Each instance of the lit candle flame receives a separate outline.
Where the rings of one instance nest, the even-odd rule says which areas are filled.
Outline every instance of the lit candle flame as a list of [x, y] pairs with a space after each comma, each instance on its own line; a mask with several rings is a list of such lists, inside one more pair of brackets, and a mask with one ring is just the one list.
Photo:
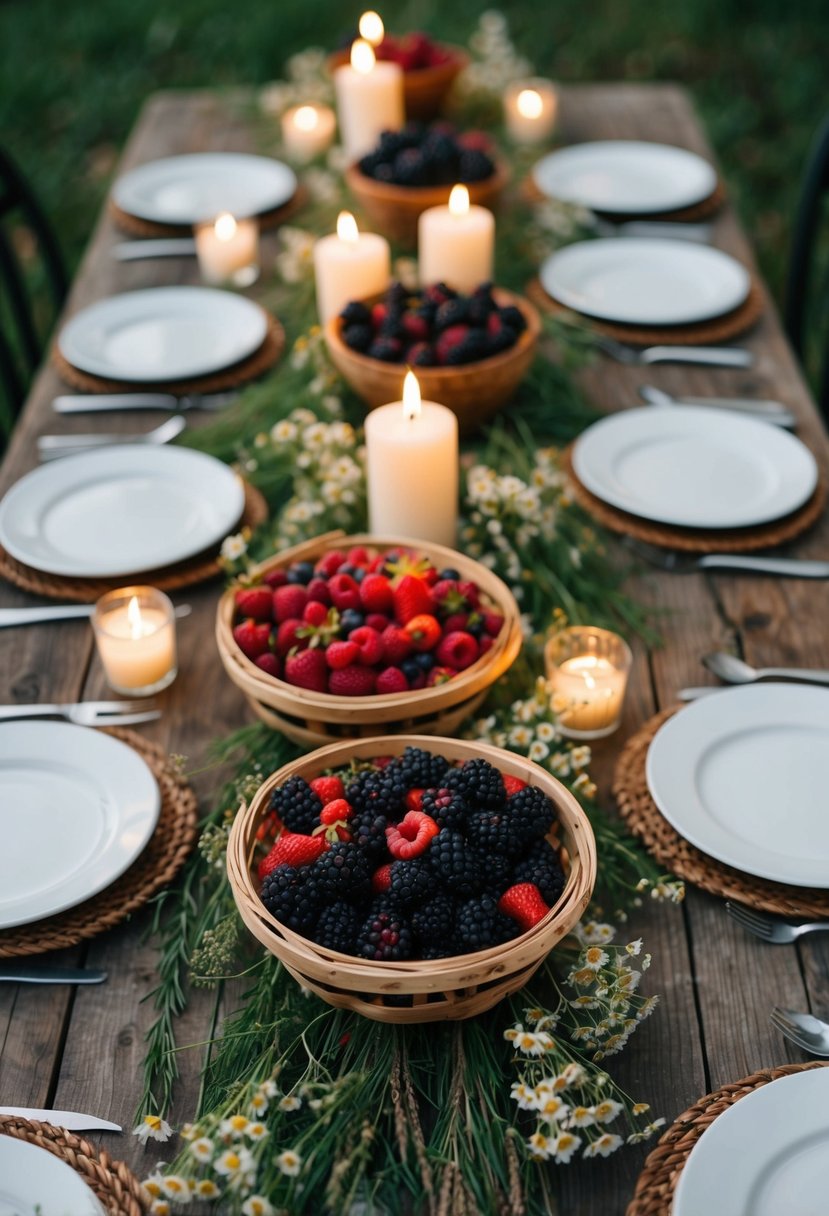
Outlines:
[[528, 119], [536, 119], [541, 116], [543, 109], [543, 101], [541, 95], [534, 89], [524, 89], [518, 95], [516, 103], [517, 109], [521, 116]]
[[347, 211], [339, 212], [337, 223], [337, 235], [340, 240], [349, 244], [356, 244], [359, 237], [356, 221], [353, 215]]
[[378, 46], [383, 40], [385, 31], [383, 21], [377, 12], [369, 10], [363, 13], [360, 18], [358, 27], [361, 38], [367, 41], [373, 46]]
[[319, 114], [315, 107], [308, 105], [303, 105], [298, 108], [294, 116], [295, 125], [301, 130], [305, 132], [310, 132], [316, 129], [319, 123]]
[[410, 370], [406, 374], [403, 385], [403, 408], [405, 420], [413, 420], [421, 414], [421, 396], [419, 383], [414, 373]]
[[217, 240], [226, 242], [232, 240], [237, 231], [237, 223], [233, 216], [229, 213], [222, 213], [216, 219], [214, 225], [214, 230]]
[[364, 39], [357, 39], [351, 46], [351, 67], [360, 74], [367, 75], [373, 70], [376, 61], [374, 51], [370, 43]]
[[140, 639], [144, 634], [144, 629], [140, 606], [138, 597], [134, 596], [129, 601], [127, 612], [127, 618], [130, 630], [131, 639]]
[[463, 185], [459, 184], [453, 187], [449, 198], [448, 205], [450, 214], [456, 217], [462, 217], [468, 214], [470, 205], [469, 194], [467, 187]]

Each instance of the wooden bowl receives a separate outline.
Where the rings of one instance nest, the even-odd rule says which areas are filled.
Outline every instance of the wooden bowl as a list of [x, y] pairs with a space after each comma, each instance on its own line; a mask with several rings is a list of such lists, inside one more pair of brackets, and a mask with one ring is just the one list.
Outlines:
[[[444, 63], [431, 67], [410, 70], [404, 72], [404, 106], [407, 119], [429, 120], [438, 116], [442, 111], [445, 99], [455, 79], [471, 60], [468, 54], [462, 47], [442, 43], [440, 48], [450, 53], [451, 57]], [[350, 62], [350, 48], [335, 52], [328, 57], [329, 72]]]
[[[419, 215], [428, 208], [447, 204], [454, 183], [438, 186], [404, 186], [377, 181], [361, 172], [358, 165], [354, 164], [345, 169], [345, 181], [354, 198], [370, 221], [372, 228], [406, 248], [415, 249], [417, 242]], [[483, 181], [466, 183], [471, 204], [478, 204], [494, 210], [508, 179], [508, 174], [504, 165], [496, 159], [494, 172]]]
[[[250, 803], [239, 810], [231, 830], [227, 855], [228, 875], [236, 904], [247, 927], [299, 982], [332, 1006], [350, 1009], [379, 1022], [408, 1023], [466, 1019], [483, 1012], [525, 985], [554, 946], [573, 929], [589, 903], [596, 877], [596, 848], [590, 822], [574, 796], [546, 771], [523, 757], [485, 744], [429, 736], [405, 735], [379, 737], [328, 746], [285, 766], [263, 782]], [[295, 774], [309, 781], [328, 768], [348, 764], [352, 759], [401, 754], [407, 745], [422, 747], [460, 762], [482, 756], [501, 770], [542, 789], [554, 802], [559, 818], [547, 838], [554, 847], [560, 847], [567, 880], [560, 899], [536, 926], [501, 946], [444, 959], [386, 963], [364, 960], [325, 948], [291, 930], [268, 912], [259, 898], [255, 870], [256, 831], [268, 809], [271, 791]]]
[[[514, 346], [491, 357], [461, 366], [421, 367], [414, 368], [420, 387], [422, 398], [443, 404], [457, 415], [462, 433], [468, 434], [486, 422], [510, 400], [533, 361], [541, 328], [541, 321], [536, 309], [527, 299], [497, 287], [493, 294], [499, 306], [513, 305], [519, 308], [528, 324]], [[332, 361], [349, 384], [370, 408], [401, 399], [403, 381], [407, 368], [403, 363], [386, 363], [356, 351], [345, 344], [341, 337], [342, 323], [338, 316], [325, 323], [324, 335]]]
[[401, 546], [414, 547], [439, 568], [456, 568], [464, 580], [474, 580], [504, 618], [504, 624], [491, 649], [444, 684], [400, 693], [350, 697], [302, 689], [264, 673], [241, 652], [232, 635], [235, 606], [233, 587], [224, 592], [217, 609], [216, 637], [220, 658], [230, 679], [240, 688], [260, 719], [302, 745], [315, 747], [341, 739], [391, 732], [415, 731], [421, 734], [450, 734], [479, 705], [489, 688], [511, 665], [521, 650], [522, 640], [519, 608], [508, 587], [486, 567], [446, 547], [410, 539], [373, 537], [369, 535], [348, 536], [335, 531], [284, 551], [254, 568], [254, 575], [302, 560], [316, 561], [330, 550], [362, 545], [386, 550]]

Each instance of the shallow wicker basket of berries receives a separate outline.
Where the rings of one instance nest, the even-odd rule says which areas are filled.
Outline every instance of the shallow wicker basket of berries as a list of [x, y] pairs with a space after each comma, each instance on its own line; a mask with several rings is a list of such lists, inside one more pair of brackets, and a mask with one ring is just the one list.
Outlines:
[[[376, 58], [398, 63], [403, 70], [404, 99], [405, 111], [408, 118], [429, 119], [440, 113], [445, 98], [455, 78], [469, 62], [469, 55], [462, 47], [434, 41], [424, 32], [413, 32], [402, 36], [386, 35], [375, 49]], [[334, 52], [329, 58], [329, 69], [333, 70], [350, 62], [350, 49], [346, 48]]]
[[496, 156], [489, 136], [480, 131], [459, 132], [452, 124], [441, 121], [428, 125], [410, 121], [399, 131], [383, 131], [375, 148], [345, 170], [346, 184], [375, 230], [409, 249], [416, 246], [419, 215], [428, 208], [447, 204], [452, 187], [459, 183], [467, 186], [470, 202], [495, 210], [508, 178], [506, 167]]
[[283, 552], [255, 568], [244, 585], [227, 588], [217, 609], [216, 638], [224, 668], [263, 721], [304, 745], [316, 746], [344, 737], [394, 732], [451, 733], [477, 707], [489, 688], [517, 658], [522, 642], [518, 607], [508, 587], [487, 568], [454, 550], [431, 544], [333, 532]]
[[573, 795], [550, 774], [521, 756], [479, 743], [414, 735], [388, 736], [330, 745], [286, 766], [268, 778], [234, 820], [228, 847], [228, 874], [236, 903], [248, 929], [303, 984], [332, 1005], [351, 1009], [373, 1019], [398, 1023], [464, 1019], [482, 1012], [525, 985], [551, 949], [574, 928], [590, 899], [596, 875], [596, 848], [589, 821]]
[[417, 376], [422, 398], [442, 403], [457, 415], [462, 432], [469, 433], [485, 423], [510, 401], [533, 362], [541, 329], [539, 313], [526, 298], [485, 282], [467, 296], [440, 282], [411, 292], [394, 282], [379, 300], [353, 301], [325, 325], [325, 338], [332, 361], [356, 393], [371, 407], [401, 399], [403, 377], [410, 366]]

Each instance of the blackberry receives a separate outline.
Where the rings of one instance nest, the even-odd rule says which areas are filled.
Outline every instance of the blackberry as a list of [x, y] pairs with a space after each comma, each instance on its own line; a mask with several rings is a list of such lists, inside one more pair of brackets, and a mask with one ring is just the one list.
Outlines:
[[384, 162], [378, 163], [372, 174], [375, 180], [390, 184], [394, 184], [394, 172], [392, 164]]
[[436, 330], [440, 331], [456, 324], [462, 324], [467, 322], [469, 306], [468, 301], [462, 297], [456, 297], [439, 305], [434, 318], [434, 326]]
[[389, 159], [393, 158], [401, 151], [408, 146], [410, 146], [409, 137], [402, 131], [396, 131], [386, 130], [381, 133], [376, 150], [381, 153], [384, 159]]
[[405, 796], [410, 786], [406, 777], [395, 763], [391, 763], [382, 770], [363, 770], [346, 788], [346, 798], [358, 814], [367, 812], [380, 813], [391, 819], [402, 817], [405, 812]]
[[414, 366], [431, 367], [435, 365], [436, 361], [434, 349], [426, 342], [421, 342], [410, 348], [406, 360], [406, 362]]
[[310, 878], [311, 867], [294, 868], [288, 865], [279, 865], [264, 879], [259, 896], [267, 910], [278, 920], [297, 932], [303, 934], [310, 934], [316, 925], [323, 902], [318, 887]]
[[404, 309], [409, 297], [409, 293], [403, 284], [398, 281], [393, 281], [388, 287], [385, 292], [384, 297], [385, 302], [390, 306], [400, 311]]
[[484, 180], [492, 175], [494, 171], [494, 164], [491, 158], [485, 153], [477, 149], [464, 149], [461, 153], [458, 164], [458, 171], [459, 179], [464, 182], [475, 182]]
[[455, 918], [455, 905], [453, 899], [445, 894], [439, 894], [412, 913], [412, 927], [420, 946], [421, 954], [428, 947], [440, 946], [454, 938]]
[[342, 309], [339, 315], [345, 326], [356, 325], [368, 325], [371, 321], [371, 313], [368, 307], [362, 301], [351, 301]]
[[436, 889], [437, 879], [431, 867], [425, 859], [415, 858], [410, 860], [397, 860], [392, 863], [390, 871], [390, 893], [397, 901], [402, 908], [409, 909], [424, 902]]
[[416, 747], [407, 746], [403, 754], [394, 763], [409, 788], [431, 789], [440, 783], [449, 766], [447, 761], [444, 757]]
[[481, 863], [485, 877], [483, 891], [498, 898], [514, 883], [513, 870], [515, 863], [514, 858], [502, 853], [491, 852], [480, 854]]
[[344, 900], [338, 900], [322, 909], [313, 936], [316, 942], [325, 948], [351, 955], [355, 954], [357, 936], [361, 925], [361, 914], [355, 907]]
[[459, 365], [474, 362], [487, 357], [489, 350], [487, 337], [481, 330], [471, 329], [468, 334], [446, 354], [446, 365]]
[[464, 831], [469, 813], [469, 809], [465, 799], [459, 794], [454, 791], [443, 788], [427, 789], [423, 794], [422, 807], [423, 812], [433, 818], [440, 828], [448, 828], [454, 831]]
[[376, 337], [366, 352], [369, 357], [385, 362], [398, 362], [402, 354], [402, 344], [398, 338], [389, 336]]
[[493, 311], [494, 305], [491, 298], [473, 296], [468, 305], [467, 316], [468, 321], [471, 325], [481, 327], [485, 325], [490, 314]]
[[379, 961], [400, 961], [411, 957], [413, 948], [413, 936], [410, 922], [394, 902], [384, 896], [375, 900], [366, 919], [361, 926], [356, 943], [356, 952], [359, 957]]
[[373, 865], [370, 857], [353, 842], [336, 841], [308, 868], [310, 881], [319, 891], [325, 901], [344, 898], [356, 903], [368, 896]]
[[378, 333], [381, 338], [390, 338], [398, 340], [404, 338], [404, 331], [402, 323], [402, 313], [397, 309], [390, 308], [379, 325]]
[[515, 831], [513, 823], [507, 810], [482, 809], [474, 812], [468, 818], [466, 833], [468, 841], [485, 856], [491, 854], [508, 858], [515, 858], [526, 848], [527, 840]]
[[408, 148], [401, 151], [395, 158], [393, 165], [394, 179], [400, 186], [421, 186], [425, 184], [428, 172], [428, 166], [423, 154], [415, 148]]
[[388, 822], [385, 816], [372, 810], [368, 810], [357, 816], [350, 821], [349, 826], [354, 844], [368, 855], [374, 863], [386, 854], [387, 845], [385, 832]]
[[528, 326], [524, 315], [518, 307], [511, 305], [503, 308], [499, 309], [499, 314], [502, 324], [511, 328], [517, 333], [521, 333]]
[[464, 796], [472, 809], [500, 809], [506, 801], [506, 793], [501, 772], [482, 757], [466, 761], [462, 767], [451, 769], [442, 783], [448, 788], [456, 791]]
[[271, 793], [270, 810], [275, 811], [286, 827], [293, 832], [310, 835], [320, 822], [319, 817], [322, 810], [322, 803], [319, 797], [302, 777], [293, 776]]
[[383, 164], [383, 157], [381, 153], [377, 151], [373, 151], [360, 158], [358, 165], [360, 172], [369, 177], [374, 177], [378, 168]]
[[554, 805], [544, 792], [537, 787], [527, 786], [510, 797], [507, 803], [507, 810], [516, 834], [527, 844], [531, 841], [544, 838], [557, 814]]
[[373, 341], [373, 330], [369, 324], [353, 323], [343, 326], [341, 337], [347, 346], [360, 352], [365, 352]]
[[487, 893], [476, 898], [470, 899], [459, 906], [456, 918], [456, 935], [466, 951], [484, 950], [500, 944], [516, 936], [518, 931], [517, 923], [498, 910], [495, 898]]
[[488, 351], [490, 355], [499, 353], [514, 346], [518, 337], [517, 333], [509, 326], [503, 326], [494, 333], [487, 333], [487, 339]]
[[460, 896], [469, 896], [480, 890], [484, 882], [485, 869], [478, 854], [467, 843], [461, 834], [445, 827], [433, 838], [428, 852], [429, 860], [434, 872], [442, 883], [449, 884]]
[[545, 901], [552, 907], [560, 897], [565, 885], [565, 877], [557, 851], [545, 840], [535, 845], [531, 852], [517, 862], [513, 872], [514, 883], [534, 883], [539, 889]]

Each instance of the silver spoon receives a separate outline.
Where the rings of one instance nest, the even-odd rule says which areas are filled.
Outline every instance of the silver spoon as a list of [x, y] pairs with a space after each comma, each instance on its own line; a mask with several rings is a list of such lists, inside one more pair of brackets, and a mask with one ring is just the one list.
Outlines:
[[67, 435], [45, 435], [38, 438], [37, 442], [38, 450], [41, 460], [46, 461], [89, 449], [103, 446], [132, 444], [164, 445], [177, 437], [186, 428], [186, 419], [180, 415], [174, 415], [155, 428], [147, 432], [132, 435], [105, 433], [98, 433]]
[[738, 398], [697, 397], [686, 395], [674, 397], [663, 390], [650, 385], [641, 385], [639, 392], [643, 400], [654, 406], [664, 406], [681, 405], [724, 409], [750, 416], [784, 427], [790, 428], [796, 425], [795, 415], [781, 403], [773, 400]]
[[723, 681], [732, 684], [747, 684], [764, 680], [789, 680], [797, 682], [829, 685], [829, 671], [812, 669], [775, 667], [756, 669], [737, 657], [724, 652], [714, 652], [703, 657], [702, 661], [705, 667]]

